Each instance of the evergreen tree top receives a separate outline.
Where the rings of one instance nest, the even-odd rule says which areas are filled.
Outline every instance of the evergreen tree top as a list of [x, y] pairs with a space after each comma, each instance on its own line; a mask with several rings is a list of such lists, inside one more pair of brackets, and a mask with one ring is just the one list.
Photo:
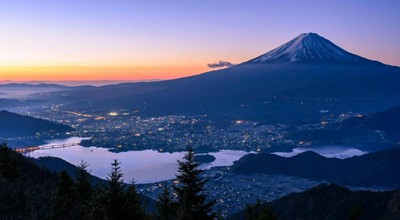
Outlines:
[[179, 182], [179, 184], [173, 187], [176, 197], [175, 208], [176, 206], [176, 215], [177, 219], [184, 220], [195, 219], [193, 220], [200, 219], [198, 220], [214, 219], [215, 215], [212, 211], [212, 208], [216, 201], [207, 202], [207, 197], [204, 191], [204, 186], [207, 181], [200, 176], [202, 170], [198, 168], [200, 164], [195, 161], [196, 155], [192, 147], [189, 146], [185, 155], [182, 161], [178, 161], [179, 166], [178, 171], [177, 179]]

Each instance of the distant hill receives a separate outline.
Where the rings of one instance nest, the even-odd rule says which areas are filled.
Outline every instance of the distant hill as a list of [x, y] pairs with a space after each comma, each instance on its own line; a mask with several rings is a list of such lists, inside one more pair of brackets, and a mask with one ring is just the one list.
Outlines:
[[[67, 171], [67, 172], [71, 177], [75, 178], [77, 172], [77, 168], [76, 165], [74, 165], [62, 159], [54, 157], [41, 157], [36, 159], [32, 159], [33, 163], [35, 163], [38, 167], [47, 169], [48, 170], [54, 172], [59, 173], [63, 171]], [[106, 182], [103, 180], [97, 177], [92, 175], [91, 178], [93, 184], [95, 185]], [[87, 168], [90, 170], [90, 167]]]
[[13, 98], [0, 98], [0, 108], [3, 109], [14, 108], [22, 106], [29, 106], [27, 107], [35, 106], [39, 106], [45, 102], [42, 100], [31, 99], [25, 100], [21, 100]]
[[30, 90], [30, 94], [34, 93], [35, 92], [41, 92], [60, 91], [67, 90], [80, 89], [89, 88], [93, 88], [96, 86], [86, 85], [87, 84], [76, 86], [70, 86], [53, 83], [9, 83], [7, 84], [0, 84], [0, 89], [7, 91], [26, 90]]
[[358, 186], [387, 186], [396, 188], [400, 188], [400, 172], [397, 170], [400, 166], [400, 149], [393, 149], [384, 151], [376, 152], [344, 159], [326, 158], [312, 151], [305, 152], [289, 158], [282, 157], [272, 154], [260, 153], [262, 154], [250, 154], [243, 157], [238, 161], [234, 163], [233, 168], [234, 172], [244, 174], [253, 173], [280, 174], [289, 175], [313, 179], [323, 180], [343, 185]]
[[359, 129], [376, 130], [380, 130], [385, 132], [400, 133], [400, 106], [396, 106], [387, 110], [369, 115], [358, 117], [353, 117], [345, 120], [337, 126], [341, 129]]
[[4, 107], [4, 108], [8, 106], [15, 106], [19, 104], [21, 104], [22, 101], [14, 99], [10, 99], [0, 98], [0, 107]]
[[11, 83], [9, 84], [0, 84], [0, 90], [2, 93], [3, 98], [5, 98], [26, 99], [28, 95], [33, 94], [38, 94], [46, 92], [64, 91], [65, 90], [72, 89], [71, 87], [55, 84], [38, 84], [16, 83]]
[[73, 131], [74, 129], [66, 125], [59, 124], [45, 120], [21, 115], [3, 110], [4, 111], [0, 111], [0, 124], [3, 126], [0, 126], [0, 137], [4, 138], [21, 137], [34, 136], [38, 132], [64, 133], [65, 132]]
[[0, 88], [4, 89], [5, 88], [22, 89], [30, 88], [33, 89], [37, 88], [54, 89], [65, 89], [69, 87], [57, 84], [37, 83], [39, 84], [21, 83], [9, 83], [7, 84], [0, 84]]
[[[300, 193], [293, 193], [272, 202], [268, 204], [280, 220], [291, 220], [295, 219], [299, 220], [312, 219], [326, 220], [347, 219], [351, 219], [351, 217], [359, 217], [353, 219], [372, 219], [370, 220], [380, 219], [385, 220], [400, 219], [400, 191], [377, 192], [365, 191], [351, 191], [343, 187], [331, 184], [323, 184]], [[235, 220], [245, 219], [245, 211], [244, 211], [233, 216], [228, 219]]]

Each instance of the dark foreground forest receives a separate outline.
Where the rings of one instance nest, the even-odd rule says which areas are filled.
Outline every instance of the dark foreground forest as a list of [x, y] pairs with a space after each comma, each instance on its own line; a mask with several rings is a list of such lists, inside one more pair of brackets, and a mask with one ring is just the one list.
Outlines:
[[[56, 173], [37, 166], [34, 159], [26, 157], [12, 150], [4, 144], [0, 146], [0, 219], [93, 219], [118, 220], [122, 219], [189, 220], [223, 219], [212, 209], [215, 202], [208, 199], [203, 189], [208, 180], [201, 177], [202, 170], [198, 169], [199, 164], [195, 160], [196, 153], [189, 147], [184, 159], [179, 163], [177, 182], [171, 189], [166, 186], [157, 201], [153, 201], [137, 192], [134, 182], [130, 184], [124, 184], [123, 173], [116, 159], [111, 165], [110, 172], [106, 180], [101, 181], [91, 176], [87, 164], [83, 162], [77, 166], [74, 175], [70, 175], [65, 171]], [[367, 191], [351, 191], [343, 187], [331, 184], [324, 184], [300, 193], [294, 193], [268, 203], [259, 201], [255, 204], [250, 204], [245, 210], [228, 218], [237, 219], [259, 220], [266, 219], [400, 219], [400, 191], [373, 192]]]

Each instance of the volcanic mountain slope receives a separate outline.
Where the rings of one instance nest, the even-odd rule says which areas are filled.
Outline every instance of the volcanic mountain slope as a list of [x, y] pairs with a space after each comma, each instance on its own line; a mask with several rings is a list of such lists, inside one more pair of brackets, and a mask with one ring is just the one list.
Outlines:
[[310, 120], [319, 120], [316, 116], [321, 109], [327, 109], [333, 114], [350, 111], [365, 112], [374, 112], [400, 104], [400, 68], [386, 65], [347, 52], [319, 35], [310, 33], [300, 35], [291, 41], [259, 57], [229, 68], [208, 72], [195, 76], [159, 82], [124, 84], [94, 88], [78, 89], [70, 91], [52, 93], [46, 98], [63, 103], [68, 108], [94, 109], [108, 111], [122, 109], [134, 110], [140, 116], [159, 116], [175, 114], [195, 115], [200, 114], [218, 118], [222, 117], [277, 122], [310, 122]]
[[257, 63], [302, 62], [332, 63], [355, 63], [372, 62], [369, 60], [354, 54], [348, 52], [334, 44], [330, 41], [326, 39], [321, 37], [317, 34], [313, 33], [303, 33], [298, 36], [292, 40], [258, 57], [245, 63]]

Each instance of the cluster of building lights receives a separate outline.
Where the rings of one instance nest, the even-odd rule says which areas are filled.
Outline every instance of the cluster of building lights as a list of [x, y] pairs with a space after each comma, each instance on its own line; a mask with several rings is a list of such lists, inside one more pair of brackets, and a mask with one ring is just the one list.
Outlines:
[[112, 116], [118, 116], [118, 113], [116, 112], [111, 112], [107, 115]]

